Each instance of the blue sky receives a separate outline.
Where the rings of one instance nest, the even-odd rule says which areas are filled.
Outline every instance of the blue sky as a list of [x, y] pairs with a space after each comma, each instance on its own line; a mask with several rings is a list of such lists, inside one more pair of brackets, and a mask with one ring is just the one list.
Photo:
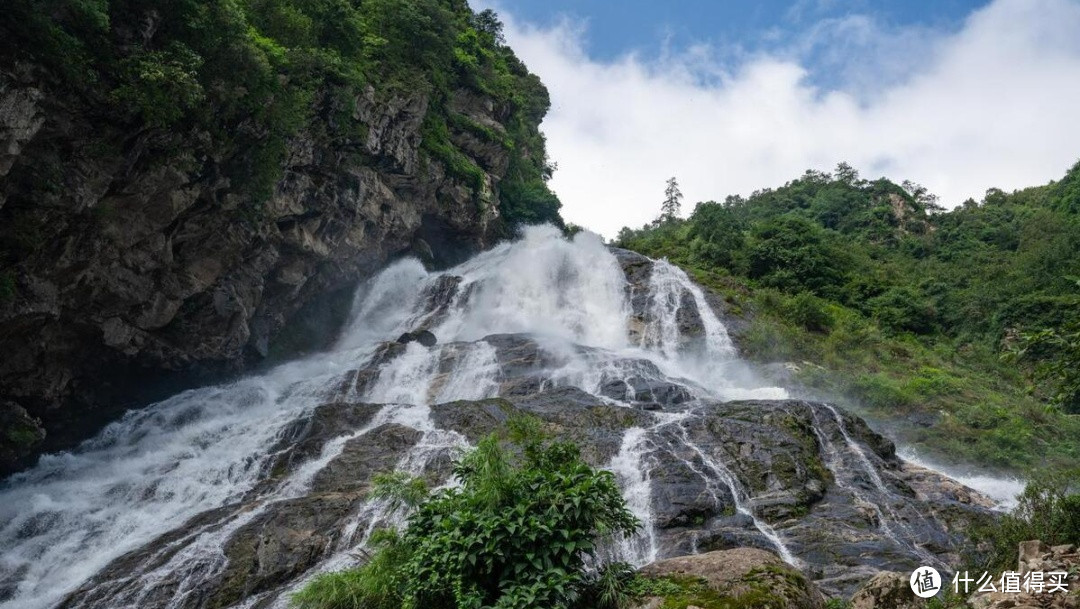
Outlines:
[[500, 5], [521, 19], [543, 27], [553, 26], [566, 16], [574, 21], [587, 20], [590, 34], [585, 47], [590, 56], [600, 59], [609, 59], [633, 51], [656, 55], [666, 43], [678, 48], [701, 43], [709, 43], [722, 47], [738, 45], [754, 49], [775, 46], [777, 39], [785, 39], [823, 19], [838, 18], [853, 14], [869, 14], [892, 27], [924, 27], [936, 29], [956, 29], [973, 10], [987, 4], [986, 0], [736, 0], [504, 0]]
[[548, 87], [553, 105], [543, 124], [549, 155], [559, 166], [551, 185], [564, 203], [564, 217], [611, 238], [623, 226], [640, 226], [656, 217], [666, 179], [675, 175], [686, 198], [684, 213], [697, 202], [778, 186], [810, 169], [827, 171], [846, 161], [868, 178], [909, 179], [924, 185], [950, 207], [983, 195], [988, 188], [1016, 189], [1059, 179], [1080, 156], [1080, 124], [1076, 111], [1080, 85], [1080, 0], [814, 0], [739, 2], [696, 0], [472, 0], [475, 8], [495, 8], [506, 23], [507, 42]]

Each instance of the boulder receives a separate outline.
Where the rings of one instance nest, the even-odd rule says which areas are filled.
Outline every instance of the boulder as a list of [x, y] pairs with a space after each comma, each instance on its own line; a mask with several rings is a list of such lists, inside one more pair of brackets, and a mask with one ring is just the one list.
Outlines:
[[[992, 592], [975, 592], [968, 598], [968, 604], [974, 609], [1024, 609], [1028, 607], [1044, 609], [1080, 609], [1080, 555], [1072, 544], [1062, 544], [1051, 547], [1040, 540], [1021, 541], [1018, 548], [1018, 570], [1022, 582], [1028, 572], [1043, 572], [1046, 586], [1040, 591], [1021, 588], [1020, 592], [1006, 592], [999, 590]], [[1065, 591], [1050, 592], [1050, 572], [1062, 572], [1066, 574], [1063, 585]]]
[[[666, 578], [682, 587], [678, 602], [707, 609], [732, 606], [770, 607], [774, 609], [821, 609], [825, 603], [819, 590], [798, 571], [785, 563], [774, 553], [754, 548], [737, 548], [657, 561], [642, 568], [639, 574], [649, 578]], [[646, 601], [656, 604], [653, 598]]]
[[911, 573], [890, 572], [886, 571], [877, 574], [854, 594], [851, 600], [851, 609], [922, 609], [929, 606], [929, 599], [924, 599], [915, 595], [910, 586]]
[[437, 344], [437, 338], [433, 333], [428, 330], [421, 330], [417, 331], [404, 333], [397, 339], [397, 343], [402, 344], [407, 344], [411, 342], [416, 342], [426, 347], [432, 347]]

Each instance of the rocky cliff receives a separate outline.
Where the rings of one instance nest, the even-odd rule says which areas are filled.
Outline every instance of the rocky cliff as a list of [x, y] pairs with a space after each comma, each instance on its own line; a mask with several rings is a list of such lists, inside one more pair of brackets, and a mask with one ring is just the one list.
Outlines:
[[[522, 164], [543, 164], [542, 140], [536, 129], [547, 103], [545, 91], [493, 37], [479, 48], [496, 68], [510, 61], [510, 95], [495, 92], [467, 69], [450, 70], [412, 58], [363, 58], [366, 76], [343, 84], [319, 71], [319, 81], [293, 64], [277, 66], [271, 51], [270, 91], [253, 110], [232, 110], [233, 96], [251, 97], [255, 88], [231, 73], [211, 73], [215, 50], [200, 38], [211, 25], [177, 31], [167, 9], [133, 3], [106, 3], [104, 44], [81, 28], [74, 2], [43, 17], [16, 1], [0, 29], [0, 201], [0, 475], [38, 453], [72, 446], [126, 409], [207, 380], [240, 370], [276, 354], [318, 347], [348, 310], [353, 285], [387, 262], [408, 252], [435, 266], [455, 262], [506, 234], [514, 219], [499, 211], [508, 203], [499, 188], [512, 168], [519, 183]], [[151, 79], [156, 68], [180, 82], [192, 73], [203, 107], [178, 106], [185, 114], [165, 120], [157, 115], [185, 91], [170, 89], [137, 114], [129, 106], [169, 84]], [[38, 48], [18, 44], [32, 31], [81, 42], [69, 60], [83, 59], [94, 77], [86, 83], [57, 64], [45, 39]], [[293, 126], [281, 132], [282, 117], [255, 118], [295, 93], [303, 98], [289, 106]], [[431, 3], [413, 2], [419, 8], [469, 24], [476, 17], [458, 2], [450, 13]], [[449, 21], [431, 26], [433, 34], [452, 40], [476, 29]], [[188, 74], [179, 68], [177, 45], [200, 54], [200, 69]], [[223, 52], [221, 62], [259, 51], [262, 38], [254, 46]], [[390, 36], [386, 46], [423, 44]], [[316, 52], [344, 51], [320, 41]], [[130, 61], [143, 70], [131, 77]], [[409, 74], [411, 86], [396, 81]], [[258, 26], [259, 13], [246, 18]]]

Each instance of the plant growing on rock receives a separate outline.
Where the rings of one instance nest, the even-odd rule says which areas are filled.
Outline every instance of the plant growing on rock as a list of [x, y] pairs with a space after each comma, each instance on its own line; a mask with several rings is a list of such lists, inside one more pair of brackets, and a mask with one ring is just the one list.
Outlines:
[[619, 607], [629, 602], [627, 568], [623, 565], [607, 565], [594, 572], [585, 568], [587, 560], [595, 564], [597, 544], [610, 536], [631, 534], [639, 524], [626, 506], [612, 473], [593, 469], [582, 460], [577, 446], [545, 438], [534, 419], [512, 421], [509, 443], [492, 434], [455, 462], [453, 474], [459, 485], [430, 494], [420, 490], [420, 483], [399, 474], [382, 476], [373, 495], [395, 501], [411, 510], [403, 531], [381, 533], [376, 541], [378, 549], [362, 567], [319, 577], [292, 598], [298, 609], [329, 609], [419, 607], [436, 609], [525, 608]]

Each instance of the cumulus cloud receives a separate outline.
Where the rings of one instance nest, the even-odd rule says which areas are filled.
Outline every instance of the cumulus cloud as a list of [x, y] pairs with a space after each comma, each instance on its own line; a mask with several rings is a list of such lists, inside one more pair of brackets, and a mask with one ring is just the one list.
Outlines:
[[566, 21], [549, 28], [534, 27], [501, 10], [509, 43], [550, 89], [553, 107], [542, 127], [559, 170], [551, 184], [561, 198], [566, 218], [611, 238], [622, 225], [639, 226], [657, 216], [665, 179], [676, 175], [688, 202], [716, 199], [781, 184], [809, 168], [828, 170], [845, 160], [867, 176], [921, 182], [951, 207], [969, 197], [980, 198], [988, 187], [1015, 189], [1057, 179], [1080, 155], [1080, 2], [1073, 0], [996, 0], [950, 31], [885, 28], [870, 17], [857, 15], [815, 23], [783, 43], [769, 45], [767, 51], [716, 49], [703, 45], [653, 58], [630, 54], [609, 62], [593, 60], [586, 54], [587, 26]]

